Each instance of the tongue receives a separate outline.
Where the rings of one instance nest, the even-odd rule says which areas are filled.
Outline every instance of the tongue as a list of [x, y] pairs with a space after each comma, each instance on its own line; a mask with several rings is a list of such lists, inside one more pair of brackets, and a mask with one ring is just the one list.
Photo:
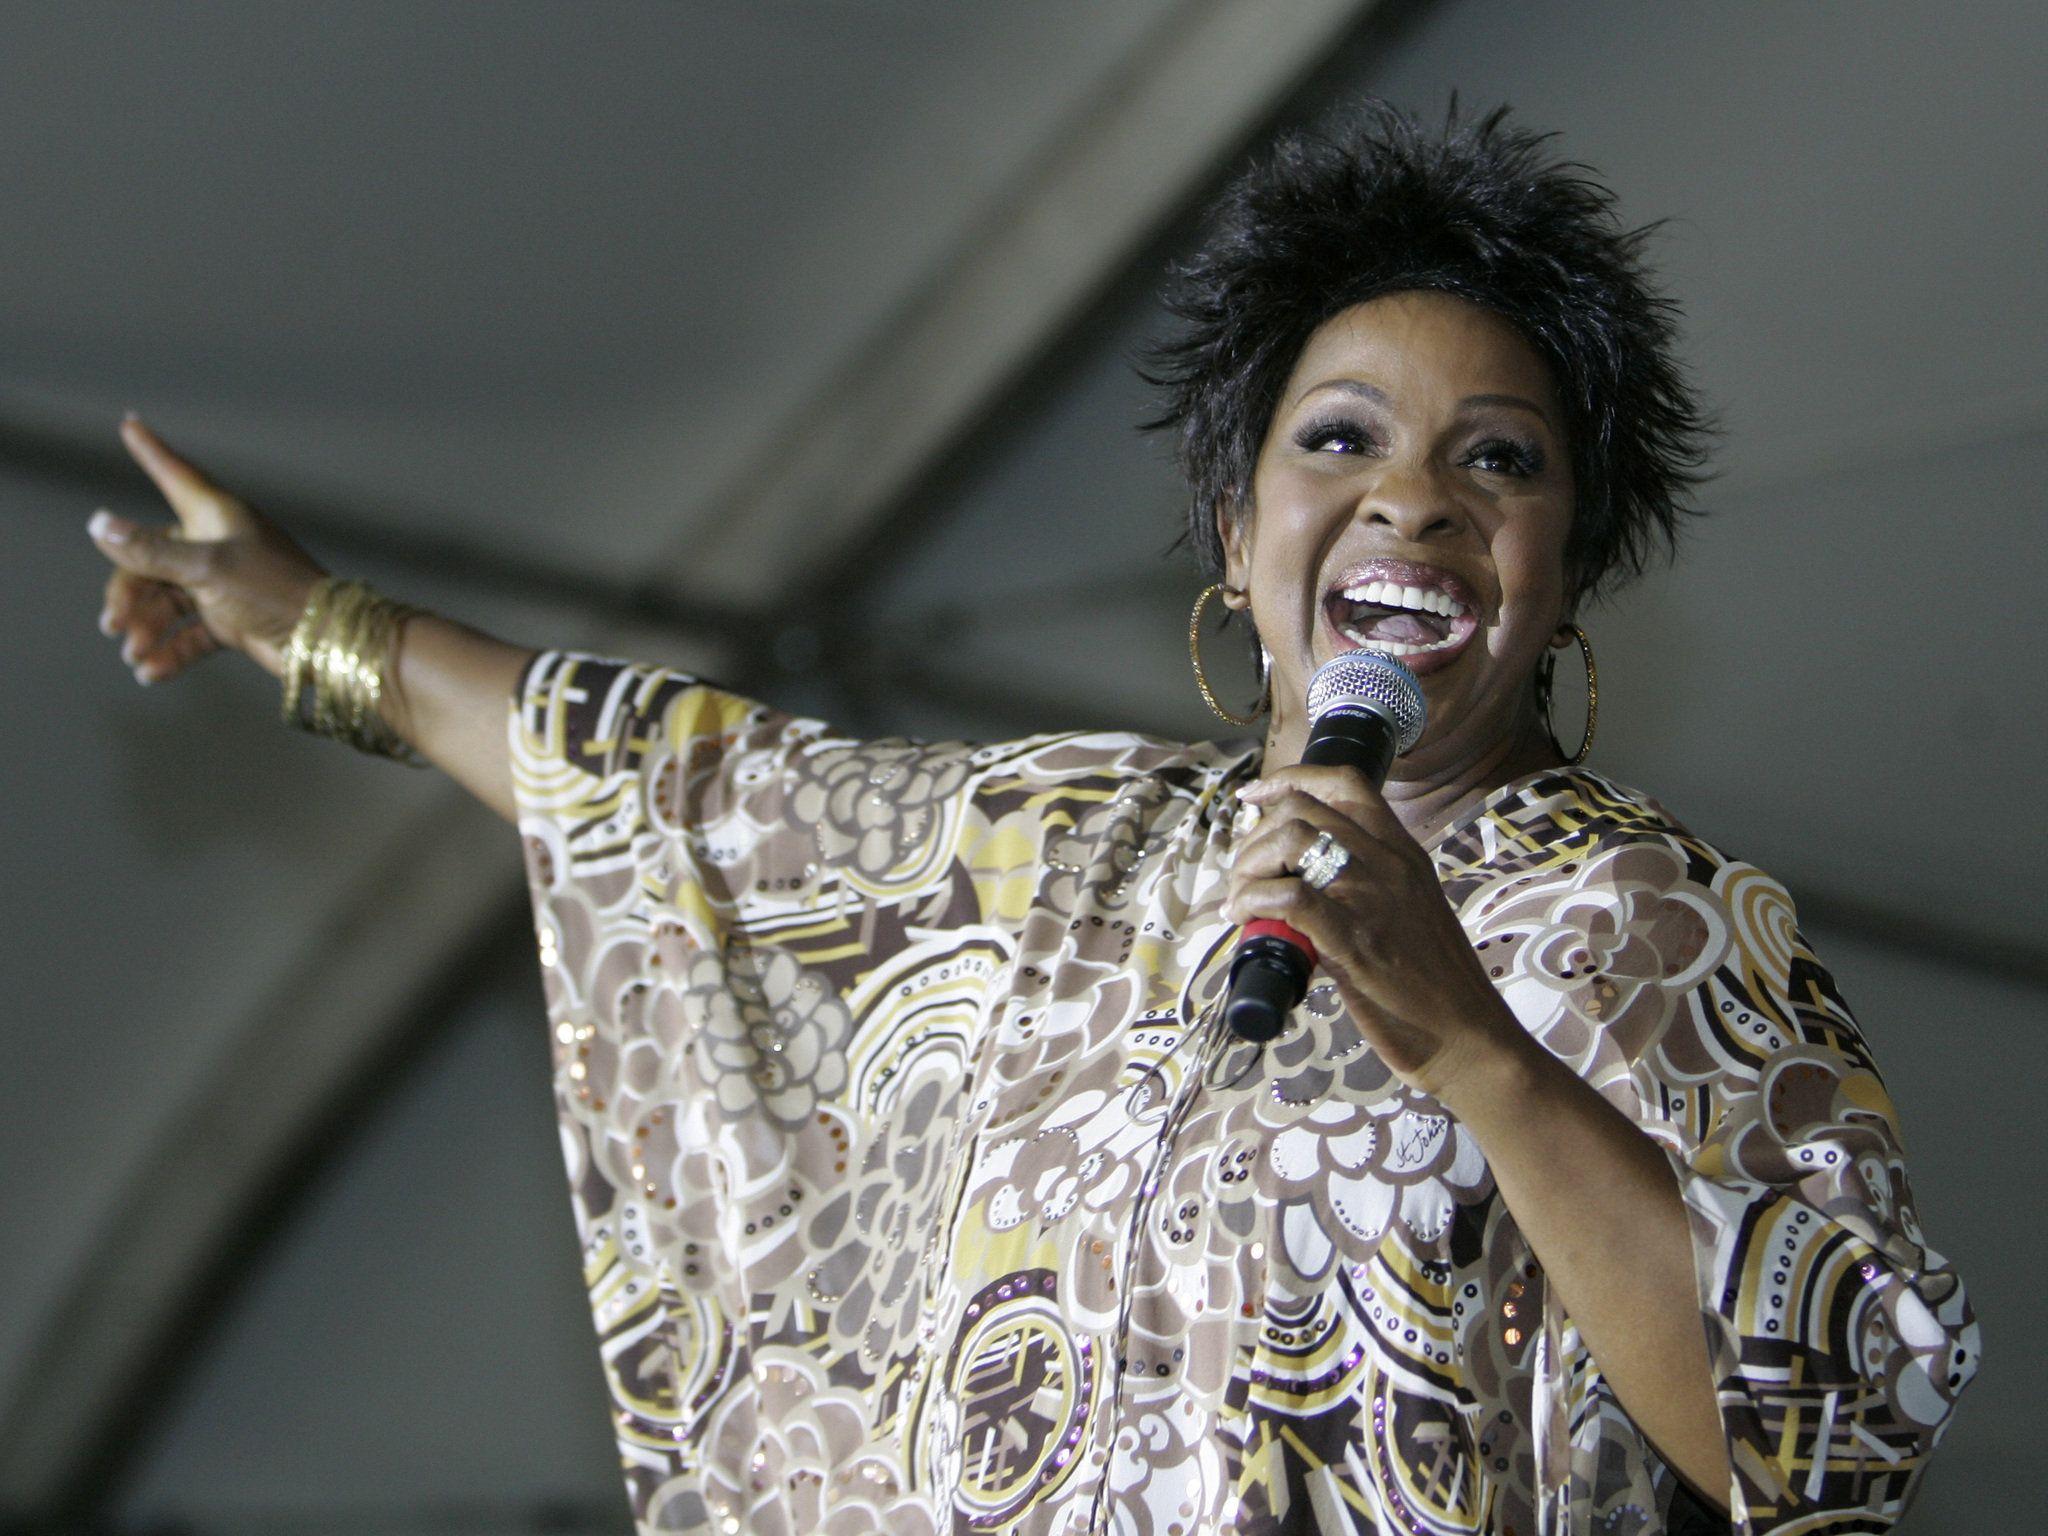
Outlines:
[[1355, 623], [1353, 627], [1364, 639], [1416, 645], [1431, 645], [1444, 638], [1445, 628], [1442, 621], [1404, 610], [1387, 614], [1362, 625]]

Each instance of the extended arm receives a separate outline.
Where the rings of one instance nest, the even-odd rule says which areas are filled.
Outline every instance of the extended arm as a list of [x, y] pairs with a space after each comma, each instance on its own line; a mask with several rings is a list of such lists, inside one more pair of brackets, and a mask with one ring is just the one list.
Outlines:
[[[214, 484], [131, 416], [121, 426], [124, 443], [161, 490], [178, 520], [174, 526], [149, 528], [99, 513], [90, 526], [95, 542], [115, 567], [108, 579], [100, 628], [110, 636], [126, 634], [122, 656], [144, 684], [170, 680], [214, 650], [239, 650], [275, 677], [282, 675], [285, 646], [322, 570], [279, 526]], [[505, 714], [516, 681], [533, 652], [433, 614], [408, 617], [399, 632], [382, 707], [387, 723], [418, 751], [507, 821], [515, 818]]]
[[508, 822], [517, 820], [507, 740], [506, 713], [512, 692], [533, 650], [496, 639], [438, 615], [418, 614], [405, 621], [396, 650], [394, 696], [387, 701], [386, 714], [395, 729], [424, 756]]

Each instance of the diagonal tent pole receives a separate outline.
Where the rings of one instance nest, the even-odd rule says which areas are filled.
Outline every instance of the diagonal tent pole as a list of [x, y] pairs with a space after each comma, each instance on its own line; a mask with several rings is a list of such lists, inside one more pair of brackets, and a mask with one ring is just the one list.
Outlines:
[[186, 1361], [185, 1341], [203, 1325], [228, 1265], [247, 1252], [245, 1236], [374, 1067], [443, 1002], [466, 956], [517, 920], [524, 898], [516, 844], [496, 817], [452, 788], [444, 803], [418, 819], [398, 858], [369, 868], [337, 905], [294, 973], [246, 1022], [103, 1215], [99, 1236], [45, 1326], [0, 1429], [0, 1516], [48, 1520], [54, 1529], [98, 1506], [113, 1490], [146, 1422], [163, 1401], [163, 1385]]
[[679, 591], [713, 593], [741, 603], [788, 599], [829, 578], [993, 403], [1017, 384], [1084, 312], [1168, 226], [1379, 6], [1375, 0], [1193, 0], [1170, 9], [1131, 57], [1049, 140], [1020, 187], [890, 325], [789, 414], [790, 429], [773, 432], [748, 468], [707, 500], [665, 562]]

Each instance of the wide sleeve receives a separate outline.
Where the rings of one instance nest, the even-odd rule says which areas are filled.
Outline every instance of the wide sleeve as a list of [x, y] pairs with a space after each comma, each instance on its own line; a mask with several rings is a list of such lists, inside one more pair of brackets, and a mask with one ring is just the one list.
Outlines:
[[[578, 1234], [634, 1517], [640, 1529], [705, 1530], [745, 1504], [764, 1423], [795, 1424], [790, 1476], [800, 1482], [828, 1446], [827, 1469], [864, 1457], [863, 1398], [847, 1383], [808, 1392], [801, 1408], [762, 1402], [762, 1350], [798, 1347], [824, 1359], [888, 1354], [910, 1326], [916, 1267], [938, 1208], [960, 1093], [989, 982], [1008, 963], [1016, 887], [1038, 854], [1031, 832], [992, 825], [974, 794], [994, 753], [963, 744], [857, 741], [670, 669], [552, 650], [532, 659], [509, 706], [513, 780], [554, 1059], [556, 1100]], [[886, 1500], [858, 1519], [915, 1531]], [[907, 1487], [899, 1469], [875, 1462], [888, 1478], [864, 1487]]]
[[[615, 1186], [600, 1199], [649, 1197], [668, 1210], [688, 1204], [653, 1176], [683, 1119], [732, 1171], [818, 1124], [817, 1111], [848, 1099], [858, 1027], [891, 1020], [887, 994], [912, 992], [926, 1005], [924, 1026], [964, 1037], [980, 1000], [972, 982], [995, 974], [1007, 949], [1008, 887], [1038, 852], [1030, 836], [993, 837], [973, 793], [988, 752], [965, 744], [856, 740], [671, 669], [562, 650], [536, 655], [519, 681], [510, 727], [514, 792], [566, 1123]], [[922, 974], [942, 953], [959, 984], [933, 999]]]
[[[1473, 917], [1512, 1008], [1547, 1045], [1638, 1124], [1668, 1156], [1690, 1217], [1695, 1277], [1733, 1474], [1726, 1496], [1736, 1532], [1886, 1529], [1904, 1511], [1978, 1357], [1978, 1330], [1956, 1272], [1925, 1240], [1908, 1180], [1898, 1117], [1863, 1036], [1830, 975], [1807, 944], [1782, 885], [1667, 823], [1590, 830], [1477, 900]], [[1541, 1381], [1544, 1483], [1572, 1512], [1559, 1528], [1592, 1529], [1628, 1501], [1653, 1498], [1677, 1530], [1690, 1500], [1629, 1422], [1568, 1319], [1552, 1301]]]
[[944, 1249], [946, 1201], [964, 1154], [974, 1075], [1017, 957], [1055, 921], [1063, 933], [1078, 881], [1120, 889], [1141, 864], [1147, 835], [1195, 825], [1191, 807], [1219, 773], [1205, 753], [1110, 735], [1054, 735], [993, 744], [860, 741], [666, 668], [552, 650], [532, 658], [509, 705], [512, 773], [555, 1066], [556, 1103], [584, 1266], [636, 1528], [650, 1532], [785, 1528], [835, 1536], [931, 1533], [937, 1518], [888, 1422], [918, 1348], [919, 1307]]

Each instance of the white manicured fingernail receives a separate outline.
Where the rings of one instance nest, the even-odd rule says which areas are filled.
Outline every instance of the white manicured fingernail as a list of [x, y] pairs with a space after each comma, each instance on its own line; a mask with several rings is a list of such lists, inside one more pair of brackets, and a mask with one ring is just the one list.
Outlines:
[[129, 537], [129, 529], [105, 509], [98, 509], [88, 523], [89, 533], [95, 538], [111, 543], [124, 543]]

